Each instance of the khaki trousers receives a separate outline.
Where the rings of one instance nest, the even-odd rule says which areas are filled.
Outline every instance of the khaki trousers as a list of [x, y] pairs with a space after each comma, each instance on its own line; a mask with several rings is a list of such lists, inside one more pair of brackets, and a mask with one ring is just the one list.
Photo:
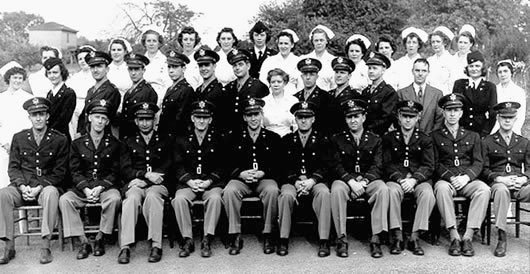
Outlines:
[[[318, 230], [320, 240], [325, 240], [329, 239], [331, 220], [331, 214], [330, 191], [327, 185], [323, 183], [318, 183], [311, 188], [312, 202], [312, 206], [318, 221]], [[280, 238], [289, 238], [292, 224], [292, 215], [295, 203], [298, 204], [297, 197], [297, 193], [293, 184], [286, 184], [281, 187], [281, 192], [278, 199], [279, 209]]]
[[[14, 240], [14, 220], [13, 211], [15, 207], [23, 206], [25, 203], [19, 190], [13, 186], [8, 186], [0, 190], [0, 239]], [[51, 235], [56, 224], [59, 211], [58, 205], [59, 197], [59, 192], [55, 186], [46, 186], [40, 192], [37, 199], [39, 205], [43, 208], [42, 212], [41, 236], [44, 237]]]
[[[412, 232], [416, 232], [420, 230], [426, 231], [428, 230], [429, 218], [436, 203], [433, 190], [431, 184], [428, 182], [422, 182], [415, 186], [414, 191], [414, 195], [416, 202], [416, 210], [413, 225]], [[389, 211], [389, 226], [391, 230], [397, 228], [402, 229], [401, 204], [405, 194], [400, 184], [393, 182], [387, 182], [389, 189], [390, 200]]]
[[[62, 213], [64, 233], [64, 237], [81, 236], [85, 235], [83, 221], [82, 221], [79, 213], [79, 209], [85, 206], [88, 202], [86, 198], [79, 197], [74, 191], [69, 191], [59, 198], [59, 206]], [[114, 227], [114, 220], [117, 212], [118, 212], [121, 202], [120, 192], [116, 189], [110, 189], [100, 193], [100, 202], [102, 208], [99, 229], [102, 232], [106, 234], [111, 234]]]
[[241, 233], [241, 216], [240, 211], [243, 197], [256, 193], [263, 203], [263, 214], [264, 224], [263, 233], [271, 233], [273, 227], [277, 221], [278, 213], [278, 202], [279, 190], [278, 185], [275, 180], [269, 179], [263, 179], [256, 183], [251, 184], [247, 184], [239, 180], [233, 179], [232, 178], [223, 190], [223, 200], [229, 223], [229, 234]]
[[135, 230], [140, 210], [142, 210], [142, 214], [145, 218], [148, 229], [148, 237], [147, 239], [152, 241], [152, 247], [162, 248], [162, 232], [164, 208], [164, 200], [168, 195], [168, 191], [166, 187], [162, 185], [153, 185], [145, 189], [143, 189], [136, 187], [129, 188], [125, 194], [125, 198], [122, 202], [122, 207], [120, 233], [120, 241], [121, 249], [135, 242]]
[[[493, 201], [493, 207], [495, 218], [495, 224], [497, 228], [506, 231], [507, 223], [507, 216], [509, 208], [511, 201], [511, 195], [510, 191], [507, 186], [501, 183], [496, 183], [491, 186], [491, 194]], [[518, 191], [513, 193], [513, 197], [521, 202], [530, 202], [530, 185], [527, 185]]]
[[456, 227], [456, 219], [453, 196], [460, 195], [465, 197], [471, 200], [469, 210], [467, 216], [467, 228], [479, 229], [485, 217], [490, 197], [490, 188], [483, 182], [479, 180], [474, 180], [468, 183], [468, 184], [458, 191], [448, 182], [444, 180], [439, 180], [434, 187], [434, 193], [436, 198], [436, 202], [441, 216], [444, 220], [447, 228]]
[[222, 206], [222, 197], [221, 199], [222, 190], [219, 186], [213, 188], [202, 193], [193, 192], [191, 188], [179, 189], [176, 193], [174, 198], [171, 203], [175, 212], [176, 220], [182, 235], [185, 238], [193, 238], [192, 227], [192, 221], [190, 209], [194, 200], [199, 199], [204, 200], [204, 209], [205, 211], [204, 216], [203, 229], [204, 235], [215, 235], [215, 231], [220, 217]]
[[[388, 231], [389, 194], [389, 187], [381, 180], [375, 180], [367, 185], [365, 195], [368, 195], [368, 203], [372, 206], [371, 213], [371, 222], [372, 234], [376, 235], [384, 231]], [[338, 180], [333, 182], [331, 190], [331, 206], [332, 216], [338, 238], [346, 235], [347, 207], [347, 203], [349, 200], [359, 198], [354, 196], [349, 187], [344, 181]]]

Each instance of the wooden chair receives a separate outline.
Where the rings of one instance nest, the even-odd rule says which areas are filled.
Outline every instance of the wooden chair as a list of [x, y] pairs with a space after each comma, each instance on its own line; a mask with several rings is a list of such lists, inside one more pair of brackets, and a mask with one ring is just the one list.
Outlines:
[[[26, 244], [29, 245], [30, 243], [30, 236], [41, 236], [41, 232], [42, 218], [41, 211], [43, 210], [42, 206], [38, 205], [24, 205], [26, 206], [17, 207], [13, 210], [15, 215], [18, 211], [18, 215], [14, 221], [14, 229], [15, 233], [14, 237], [26, 237]], [[52, 232], [52, 235], [57, 235], [59, 243], [62, 251], [64, 249], [63, 240], [63, 235], [62, 218], [59, 212], [57, 226], [57, 231]], [[31, 211], [37, 214], [32, 217]], [[17, 223], [19, 227], [18, 234], [17, 232]]]

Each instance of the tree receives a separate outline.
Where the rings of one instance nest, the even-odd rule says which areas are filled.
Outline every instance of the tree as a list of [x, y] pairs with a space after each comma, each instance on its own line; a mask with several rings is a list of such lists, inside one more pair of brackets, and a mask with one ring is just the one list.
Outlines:
[[8, 12], [0, 13], [0, 67], [11, 61], [16, 61], [20, 64], [25, 67], [29, 66], [40, 61], [39, 48], [29, 44], [28, 37], [29, 39], [28, 28], [32, 26], [44, 23], [44, 20], [41, 16], [20, 11], [18, 12]]
[[191, 19], [202, 14], [189, 10], [188, 5], [178, 4], [176, 7], [171, 1], [163, 0], [156, 0], [153, 2], [145, 2], [141, 4], [137, 4], [130, 2], [123, 4], [122, 8], [121, 8], [128, 22], [123, 29], [123, 33], [125, 37], [135, 40], [139, 38], [144, 27], [151, 25], [155, 25], [161, 28], [164, 33], [165, 38], [169, 41], [175, 39], [179, 30], [190, 23]]
[[44, 20], [41, 16], [32, 14], [28, 14], [22, 11], [17, 12], [6, 12], [0, 13], [0, 33], [2, 33], [2, 38], [8, 37], [25, 40], [29, 39], [28, 29], [29, 27], [42, 24]]

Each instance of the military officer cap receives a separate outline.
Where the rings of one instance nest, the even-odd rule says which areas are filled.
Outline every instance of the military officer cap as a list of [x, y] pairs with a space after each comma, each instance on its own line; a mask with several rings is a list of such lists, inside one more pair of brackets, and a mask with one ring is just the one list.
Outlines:
[[228, 53], [227, 58], [228, 62], [232, 65], [240, 61], [249, 61], [250, 59], [250, 53], [248, 50], [244, 49], [233, 49]]
[[503, 117], [512, 118], [517, 116], [517, 112], [521, 105], [517, 102], [502, 102], [493, 106], [493, 110], [500, 116]]
[[41, 97], [35, 97], [33, 98], [28, 100], [24, 102], [23, 107], [28, 113], [35, 113], [37, 112], [48, 111], [50, 107], [51, 103], [48, 99]]
[[444, 96], [440, 98], [438, 102], [438, 106], [443, 109], [460, 108], [464, 107], [465, 98], [460, 94], [456, 93], [452, 93]]
[[167, 52], [167, 63], [168, 65], [179, 66], [183, 66], [190, 63], [190, 61], [188, 57], [187, 56], [172, 49]]
[[215, 107], [214, 104], [209, 101], [205, 100], [199, 100], [201, 101], [197, 101], [193, 102], [191, 106], [192, 110], [192, 114], [193, 116], [202, 117], [210, 117], [214, 114], [213, 113]]
[[110, 102], [107, 101], [103, 99], [99, 100], [95, 100], [90, 103], [87, 108], [87, 111], [89, 115], [92, 114], [103, 114], [108, 116], [110, 111], [109, 109], [110, 107]]
[[143, 67], [147, 66], [150, 62], [148, 58], [145, 56], [140, 54], [132, 53], [133, 52], [126, 54], [124, 58], [126, 63], [128, 67], [135, 67], [133, 68]]
[[470, 64], [475, 63], [473, 62], [481, 61], [483, 64], [485, 61], [485, 60], [481, 52], [477, 51], [472, 51], [474, 52], [470, 52], [467, 56], [467, 63]]
[[62, 59], [53, 57], [46, 60], [43, 65], [46, 70], [49, 70], [53, 68], [53, 67], [62, 63]]
[[366, 65], [379, 65], [384, 67], [388, 69], [391, 65], [389, 58], [382, 54], [378, 52], [376, 52], [366, 63]]
[[367, 108], [368, 104], [365, 100], [357, 99], [349, 99], [351, 100], [346, 100], [341, 103], [341, 107], [345, 116], [348, 116], [357, 114], [361, 113], [365, 113]]
[[308, 101], [302, 101], [294, 104], [290, 109], [290, 111], [294, 116], [299, 117], [311, 117], [315, 116], [316, 109], [316, 105], [312, 102]]
[[146, 102], [142, 102], [134, 105], [131, 110], [132, 112], [136, 118], [149, 118], [153, 119], [154, 118], [156, 113], [159, 111], [159, 107], [155, 104]]
[[264, 105], [265, 105], [265, 101], [259, 98], [249, 98], [242, 101], [242, 109], [244, 114], [246, 115], [261, 112]]
[[85, 56], [85, 60], [88, 65], [91, 66], [102, 64], [109, 65], [112, 61], [112, 59], [110, 55], [105, 52], [99, 51], [94, 51], [90, 52]]
[[194, 58], [198, 64], [208, 63], [212, 63], [214, 64], [218, 62], [220, 58], [218, 54], [214, 51], [210, 49], [206, 48], [200, 48], [199, 50], [195, 52], [194, 57]]
[[415, 115], [419, 114], [423, 109], [422, 103], [421, 105], [420, 103], [410, 100], [404, 100], [397, 103], [397, 108], [400, 113], [410, 114]]
[[250, 35], [251, 34], [254, 32], [260, 34], [258, 33], [268, 32], [269, 30], [269, 28], [261, 21], [257, 21], [250, 31]]
[[343, 57], [338, 57], [334, 59], [333, 59], [331, 64], [334, 71], [346, 71], [350, 73], [354, 71], [355, 69], [355, 64], [351, 59]]
[[322, 63], [318, 60], [313, 58], [307, 58], [300, 60], [297, 65], [298, 70], [303, 73], [306, 72], [318, 72], [320, 71], [322, 67]]

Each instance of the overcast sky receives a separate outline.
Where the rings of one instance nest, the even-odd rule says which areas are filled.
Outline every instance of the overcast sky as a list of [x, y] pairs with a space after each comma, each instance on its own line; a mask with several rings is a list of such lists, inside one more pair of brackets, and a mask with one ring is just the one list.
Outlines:
[[[120, 29], [124, 24], [124, 15], [120, 7], [126, 2], [143, 3], [151, 0], [87, 0], [83, 1], [63, 0], [6, 0], [0, 6], [0, 11], [22, 11], [40, 15], [47, 21], [54, 21], [80, 31], [77, 36], [84, 36], [90, 39], [98, 38], [103, 39], [118, 35]], [[239, 37], [251, 28], [249, 21], [257, 14], [260, 4], [275, 1], [285, 1], [283, 0], [172, 0], [176, 7], [177, 3], [185, 4], [193, 11], [203, 13], [203, 15], [191, 23], [209, 44], [214, 42], [216, 33], [224, 26], [233, 27]]]

